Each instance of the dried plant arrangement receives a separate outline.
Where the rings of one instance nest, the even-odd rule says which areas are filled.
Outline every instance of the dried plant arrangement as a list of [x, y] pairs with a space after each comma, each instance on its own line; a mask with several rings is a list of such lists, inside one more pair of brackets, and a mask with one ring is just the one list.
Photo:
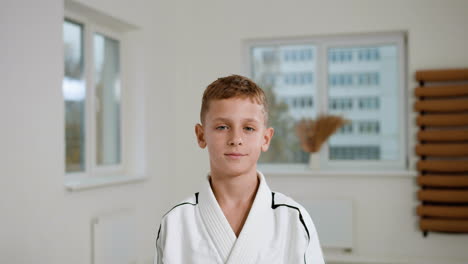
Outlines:
[[334, 133], [340, 128], [346, 124], [351, 122], [340, 116], [330, 115], [319, 115], [316, 120], [310, 119], [303, 119], [296, 124], [296, 133], [299, 138], [301, 147], [305, 152], [313, 153], [318, 152], [325, 141]]

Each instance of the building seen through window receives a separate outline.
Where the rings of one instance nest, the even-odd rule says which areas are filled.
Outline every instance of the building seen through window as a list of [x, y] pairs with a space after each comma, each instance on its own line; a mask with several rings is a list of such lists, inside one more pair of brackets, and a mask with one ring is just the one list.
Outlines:
[[[324, 147], [328, 148], [328, 160], [397, 160], [400, 154], [400, 125], [398, 121], [399, 93], [399, 70], [398, 49], [396, 45], [388, 44], [334, 46], [326, 48], [324, 53], [319, 53], [318, 49], [325, 49], [319, 44], [266, 44], [251, 46], [250, 61], [252, 78], [266, 91], [270, 105], [270, 125], [275, 128], [275, 136], [272, 140], [269, 152], [262, 154], [260, 162], [269, 164], [282, 163], [308, 163], [308, 154], [301, 150], [294, 128], [295, 124], [303, 118], [315, 118], [319, 113], [326, 112], [342, 116], [351, 121], [332, 136]], [[324, 61], [319, 59], [319, 54], [326, 54], [327, 64], [320, 64]], [[325, 98], [328, 102], [321, 102], [319, 98]], [[327, 109], [322, 107], [328, 105]]]

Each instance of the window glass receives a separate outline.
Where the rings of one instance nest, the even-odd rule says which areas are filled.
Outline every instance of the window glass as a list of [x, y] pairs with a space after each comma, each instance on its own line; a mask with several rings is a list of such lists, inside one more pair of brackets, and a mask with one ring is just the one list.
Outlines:
[[[295, 133], [295, 125], [301, 118], [311, 118], [315, 116], [314, 99], [316, 96], [315, 69], [315, 61], [316, 47], [312, 45], [271, 45], [267, 46], [255, 46], [251, 50], [252, 79], [264, 89], [270, 106], [269, 113], [269, 125], [275, 129], [275, 135], [272, 140], [269, 151], [261, 155], [259, 163], [308, 163], [309, 155], [301, 150], [298, 139]], [[270, 82], [268, 76], [275, 76], [275, 82]], [[272, 59], [264, 60], [265, 56]]]
[[95, 115], [96, 119], [96, 161], [97, 165], [112, 165], [119, 164], [121, 160], [120, 131], [120, 110], [121, 104], [119, 50], [119, 41], [97, 33], [94, 36], [94, 71], [95, 69], [94, 79], [96, 103]]
[[65, 166], [66, 172], [82, 172], [85, 168], [85, 112], [86, 90], [84, 74], [84, 64], [83, 25], [66, 19], [63, 24], [64, 52], [64, 77], [62, 85], [62, 90], [65, 106]]
[[[339, 133], [334, 134], [328, 142], [329, 146], [329, 160], [398, 160], [400, 151], [400, 144], [398, 114], [398, 110], [400, 106], [398, 98], [398, 54], [396, 45], [382, 45], [380, 46], [360, 46], [334, 47], [328, 49], [328, 59], [338, 52], [347, 52], [348, 58], [357, 57], [357, 61], [349, 60], [338, 65], [333, 63], [328, 63], [328, 83], [329, 113], [341, 115], [356, 125], [354, 133], [347, 133], [353, 130], [347, 127], [341, 129]], [[333, 80], [339, 77], [339, 85]], [[355, 85], [352, 80], [356, 80]]]
[[[377, 34], [373, 36], [345, 36], [338, 38], [305, 38], [301, 40], [294, 39], [262, 40], [249, 45], [250, 70], [252, 79], [264, 89], [270, 103], [270, 125], [276, 129], [269, 151], [261, 155], [260, 164], [286, 164], [300, 168], [309, 162], [309, 153], [302, 152], [294, 127], [301, 118], [316, 118], [318, 113], [340, 115], [350, 122], [336, 132], [322, 147], [320, 155], [324, 169], [366, 168], [370, 169], [387, 168], [405, 168], [405, 117], [401, 98], [404, 85], [404, 42], [404, 34]], [[281, 168], [281, 166], [272, 166], [271, 168]]]

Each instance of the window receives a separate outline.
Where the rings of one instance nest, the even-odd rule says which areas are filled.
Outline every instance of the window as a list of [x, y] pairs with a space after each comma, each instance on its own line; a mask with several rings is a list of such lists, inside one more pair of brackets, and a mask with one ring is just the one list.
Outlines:
[[65, 167], [67, 175], [77, 175], [86, 176], [102, 174], [112, 172], [121, 172], [123, 167], [122, 111], [121, 58], [121, 42], [119, 33], [99, 26], [80, 16], [70, 14], [64, 19], [63, 26], [64, 56], [64, 76], [62, 88], [65, 107]]
[[379, 84], [380, 76], [379, 78], [380, 73], [378, 72], [370, 72], [372, 73], [366, 72], [368, 73], [360, 73], [358, 77], [358, 84], [362, 86], [362, 87], [371, 86], [378, 86]]
[[373, 48], [365, 47], [367, 48], [362, 48], [358, 50], [358, 57], [360, 61], [378, 61], [380, 58], [380, 50], [377, 48]]
[[378, 134], [380, 131], [380, 126], [378, 121], [360, 121], [358, 122], [359, 132], [362, 134]]
[[65, 59], [64, 66], [63, 94], [65, 102], [65, 125], [66, 161], [65, 163], [67, 172], [79, 172], [85, 170], [85, 132], [86, 128], [85, 117], [85, 101], [86, 94], [84, 68], [83, 25], [66, 19], [63, 26]]
[[378, 160], [380, 157], [380, 150], [379, 146], [341, 146], [337, 147], [330, 147], [330, 155], [333, 159], [338, 160], [359, 160], [363, 159], [372, 160]]
[[353, 107], [353, 102], [352, 98], [330, 98], [330, 110], [351, 110]]
[[353, 59], [353, 52], [348, 50], [336, 50], [334, 51], [329, 53], [328, 55], [329, 63], [348, 63], [352, 61]]
[[[265, 90], [270, 104], [270, 125], [276, 129], [269, 151], [261, 155], [260, 162], [261, 166], [279, 167], [283, 166], [302, 168], [307, 167], [309, 154], [302, 151], [295, 132], [295, 125], [301, 118], [315, 118], [319, 112], [342, 115], [351, 122], [334, 134], [321, 149], [321, 168], [330, 169], [346, 169], [350, 168], [363, 169], [406, 169], [406, 155], [405, 142], [406, 138], [404, 104], [405, 74], [405, 33], [386, 33], [384, 34], [348, 35], [328, 37], [314, 37], [297, 39], [251, 40], [246, 43], [248, 71], [253, 79]], [[262, 53], [267, 50], [274, 53], [277, 59], [274, 64], [262, 64]], [[282, 80], [273, 85], [261, 81], [272, 72]], [[284, 101], [278, 98], [291, 98]]]
[[343, 126], [339, 129], [337, 133], [344, 134], [349, 134], [353, 133], [353, 124], [351, 123], [352, 124], [347, 124]]
[[379, 97], [367, 97], [363, 98], [360, 98], [358, 99], [359, 109], [364, 110], [375, 110], [379, 109], [380, 105], [379, 101], [380, 103]]

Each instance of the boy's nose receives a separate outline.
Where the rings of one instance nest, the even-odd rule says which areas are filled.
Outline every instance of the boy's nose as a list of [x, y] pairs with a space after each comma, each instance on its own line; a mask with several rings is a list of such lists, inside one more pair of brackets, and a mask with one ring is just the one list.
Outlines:
[[233, 137], [228, 141], [228, 145], [233, 146], [242, 145], [242, 141], [241, 137], [237, 136], [238, 137]]

